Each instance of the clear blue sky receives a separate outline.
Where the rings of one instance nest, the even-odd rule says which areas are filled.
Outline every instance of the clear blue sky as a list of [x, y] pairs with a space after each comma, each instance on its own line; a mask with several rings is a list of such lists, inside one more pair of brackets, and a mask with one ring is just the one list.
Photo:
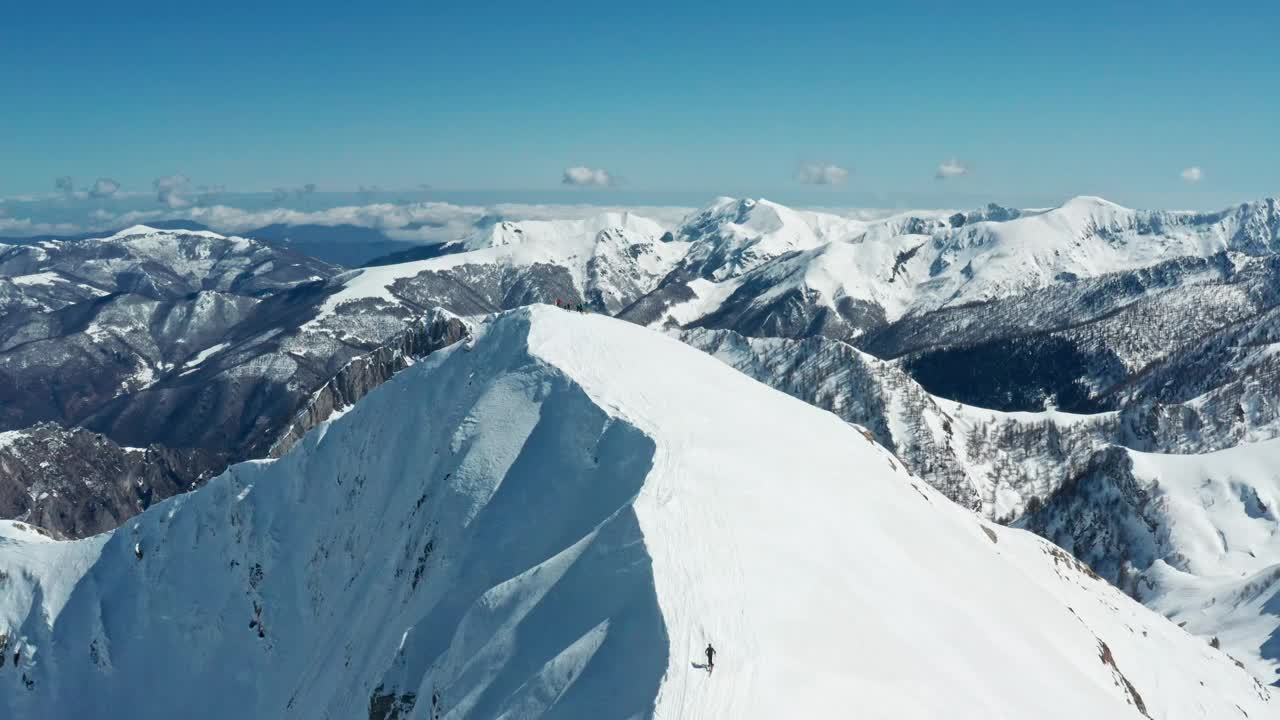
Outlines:
[[[0, 195], [52, 190], [54, 177], [71, 174], [82, 185], [109, 176], [129, 190], [150, 190], [154, 177], [180, 172], [196, 183], [250, 190], [315, 183], [323, 189], [430, 186], [458, 190], [554, 190], [568, 165], [606, 169], [629, 194], [672, 191], [777, 196], [816, 203], [871, 202], [886, 192], [1008, 201], [1095, 193], [1138, 206], [1209, 206], [1280, 193], [1280, 11], [1275, 3], [1030, 3], [882, 2], [664, 3], [549, 2], [359, 3], [85, 3], [64, 0], [8, 10], [0, 20]], [[835, 187], [804, 186], [793, 177], [802, 162], [832, 163], [852, 170], [847, 182]], [[970, 172], [944, 181], [934, 178], [939, 164], [954, 157]], [[1204, 171], [1199, 183], [1179, 177], [1192, 165]]]

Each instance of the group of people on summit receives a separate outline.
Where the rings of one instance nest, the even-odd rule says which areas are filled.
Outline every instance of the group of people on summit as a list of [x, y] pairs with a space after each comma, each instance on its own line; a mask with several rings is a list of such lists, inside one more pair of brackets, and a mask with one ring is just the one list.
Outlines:
[[572, 311], [576, 311], [580, 313], [584, 313], [588, 312], [588, 307], [583, 303], [570, 303], [557, 298], [555, 302], [556, 307]]

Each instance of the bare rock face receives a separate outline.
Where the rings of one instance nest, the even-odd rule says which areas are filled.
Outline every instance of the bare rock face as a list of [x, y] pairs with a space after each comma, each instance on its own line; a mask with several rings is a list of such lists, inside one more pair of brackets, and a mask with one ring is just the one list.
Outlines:
[[286, 452], [311, 429], [329, 418], [336, 412], [350, 407], [367, 394], [418, 359], [457, 342], [468, 335], [468, 327], [461, 320], [443, 311], [436, 311], [430, 319], [414, 323], [399, 337], [373, 352], [354, 358], [328, 382], [313, 394], [310, 399], [288, 427], [270, 447], [267, 453], [269, 457], [279, 457]]

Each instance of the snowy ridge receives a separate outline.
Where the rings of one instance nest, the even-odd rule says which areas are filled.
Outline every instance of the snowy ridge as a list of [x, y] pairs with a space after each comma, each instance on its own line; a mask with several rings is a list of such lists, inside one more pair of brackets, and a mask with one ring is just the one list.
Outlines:
[[343, 304], [367, 300], [394, 306], [403, 303], [394, 286], [426, 273], [441, 273], [467, 266], [497, 266], [505, 269], [544, 265], [566, 269], [579, 296], [600, 298], [602, 306], [620, 310], [621, 300], [649, 290], [681, 260], [687, 245], [663, 240], [666, 230], [655, 221], [628, 212], [606, 212], [593, 217], [571, 220], [505, 221], [457, 241], [465, 251], [425, 260], [361, 269], [337, 277], [338, 291], [327, 299], [311, 326], [320, 325]]
[[[1231, 430], [1221, 421], [1195, 432], [1176, 406], [1165, 407], [1176, 426], [1156, 433], [1148, 416], [1117, 413], [1079, 415], [1050, 409], [1040, 412], [998, 412], [931, 396], [898, 367], [831, 339], [744, 338], [732, 332], [699, 330], [681, 332], [679, 338], [759, 380], [865, 427], [911, 469], [954, 500], [1001, 522], [1015, 522], [1029, 511], [1028, 526], [1070, 550], [1141, 601], [1227, 651], [1265, 681], [1274, 680], [1280, 667], [1280, 627], [1273, 598], [1280, 585], [1280, 532], [1275, 509], [1280, 501], [1280, 439], [1247, 444], [1216, 452], [1203, 453]], [[1142, 452], [1117, 446], [1134, 442], [1162, 442], [1175, 454]], [[1248, 334], [1262, 348], [1265, 325]], [[1245, 424], [1235, 429], [1261, 434], [1266, 429]], [[1240, 407], [1253, 416], [1260, 409], [1246, 400]], [[1132, 427], [1145, 428], [1148, 438], [1133, 437]]]
[[229, 239], [228, 237], [211, 231], [203, 230], [166, 230], [153, 228], [149, 226], [139, 224], [119, 231], [100, 240], [110, 241], [139, 238], [153, 238], [157, 236], [172, 236], [176, 234], [222, 240]]
[[[1275, 200], [1265, 200], [1212, 214], [1131, 210], [1095, 197], [1076, 197], [1056, 208], [1022, 212], [993, 206], [968, 214], [914, 213], [867, 221], [819, 212], [799, 212], [765, 201], [723, 199], [687, 219], [676, 234], [691, 243], [684, 267], [699, 278], [689, 285], [693, 295], [649, 323], [727, 327], [727, 315], [752, 333], [756, 324], [773, 325], [765, 334], [792, 336], [813, 325], [815, 308], [840, 309], [843, 301], [855, 305], [841, 311], [846, 321], [824, 329], [824, 334], [847, 339], [906, 316], [1016, 295], [1057, 284], [1143, 268], [1182, 257], [1206, 258], [1222, 252], [1260, 256], [1280, 251], [1280, 211]], [[772, 323], [750, 320], [754, 315], [782, 317]]]
[[[1058, 549], [1027, 533], [989, 526], [913, 478], [858, 428], [744, 377], [697, 350], [621, 321], [539, 307], [504, 314], [480, 330], [475, 342], [433, 354], [376, 390], [341, 417], [317, 428], [281, 460], [239, 464], [201, 490], [164, 502], [111, 534], [73, 543], [50, 543], [8, 523], [0, 538], [0, 565], [9, 587], [0, 598], [0, 633], [20, 664], [0, 669], [0, 708], [9, 717], [79, 717], [108, 708], [113, 717], [313, 717], [430, 718], [433, 694], [448, 718], [620, 717], [701, 718], [831, 717], [847, 713], [852, 701], [867, 718], [1184, 718], [1279, 717], [1270, 693], [1223, 654], [1126, 598]], [[708, 640], [720, 649], [714, 677], [695, 667]]]
[[1051, 410], [1039, 412], [1000, 412], [932, 396], [896, 364], [873, 357], [844, 342], [819, 337], [797, 340], [778, 338], [747, 338], [731, 331], [698, 329], [683, 332], [677, 337], [756, 379], [868, 429], [878, 442], [893, 452], [909, 469], [956, 502], [1000, 523], [1019, 518], [1028, 506], [1047, 499], [1098, 450], [1116, 441], [1120, 433], [1117, 413], [1081, 415]]

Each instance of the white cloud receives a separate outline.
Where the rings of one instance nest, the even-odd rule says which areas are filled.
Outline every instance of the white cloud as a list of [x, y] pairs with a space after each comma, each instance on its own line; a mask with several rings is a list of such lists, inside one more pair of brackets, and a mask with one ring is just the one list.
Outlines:
[[157, 201], [172, 209], [186, 207], [191, 203], [182, 195], [191, 181], [183, 174], [176, 174], [157, 178], [152, 183], [157, 195]]
[[1196, 165], [1185, 169], [1180, 174], [1182, 179], [1187, 182], [1194, 183], [1198, 182], [1202, 179], [1203, 175], [1202, 169]]
[[802, 164], [797, 169], [794, 176], [796, 181], [806, 184], [825, 185], [835, 185], [842, 184], [848, 177], [849, 171], [845, 168], [829, 163], [821, 163], [811, 162]]
[[965, 165], [960, 163], [957, 159], [953, 158], [940, 164], [937, 169], [935, 176], [938, 179], [946, 179], [956, 177], [967, 174], [969, 170]]
[[108, 178], [98, 178], [88, 193], [89, 197], [101, 199], [105, 199], [113, 197], [119, 190], [121, 186], [118, 182]]
[[583, 166], [575, 166], [564, 169], [562, 184], [574, 186], [585, 186], [606, 187], [614, 185], [616, 180], [612, 175], [603, 169], [595, 169]]

